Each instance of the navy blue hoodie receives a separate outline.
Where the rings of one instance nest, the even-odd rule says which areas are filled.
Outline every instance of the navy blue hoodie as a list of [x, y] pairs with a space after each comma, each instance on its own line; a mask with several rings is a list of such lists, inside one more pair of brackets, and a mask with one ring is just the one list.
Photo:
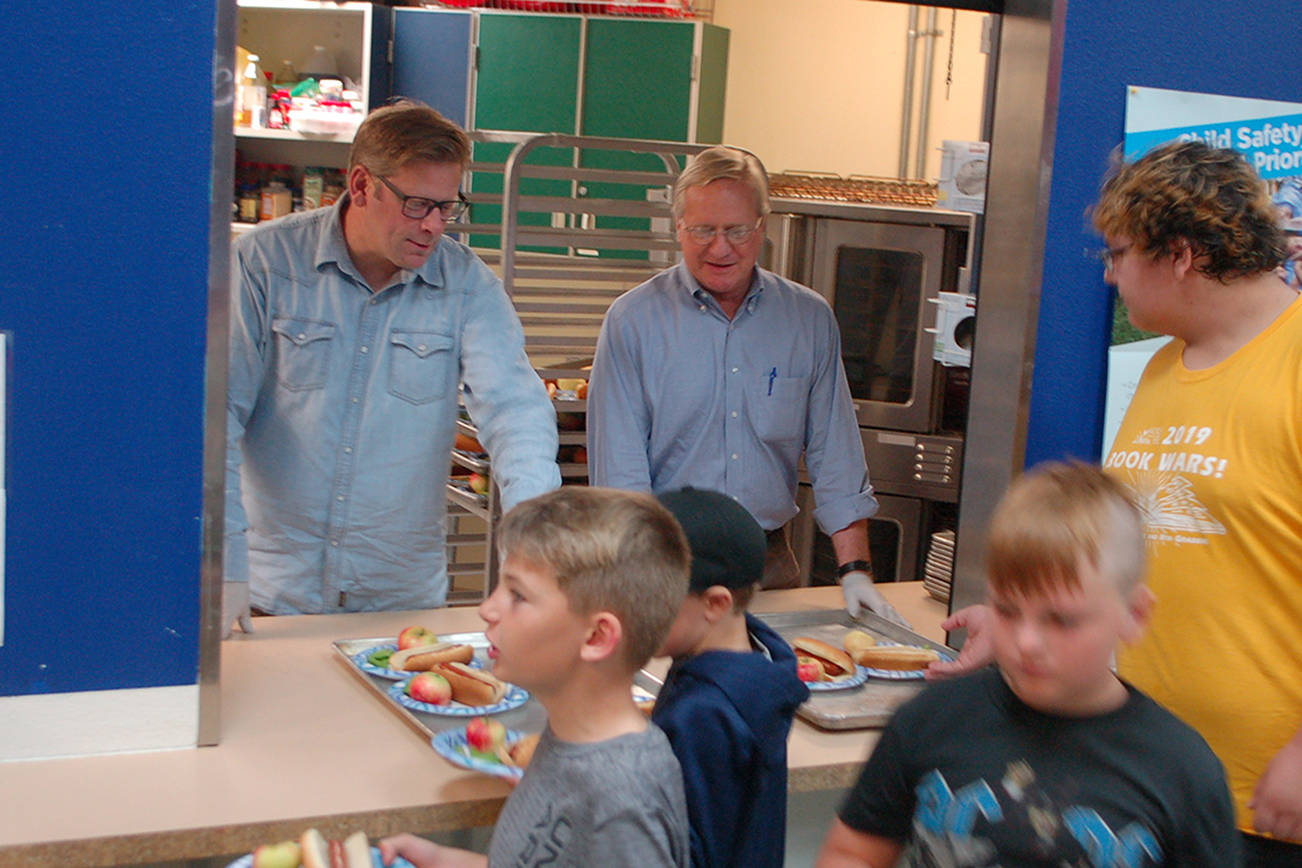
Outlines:
[[810, 696], [807, 686], [797, 678], [795, 656], [789, 645], [767, 625], [748, 613], [745, 620], [752, 639], [768, 650], [768, 656], [761, 652], [709, 651], [674, 661], [653, 710], [652, 720], [665, 731], [682, 768], [691, 830], [691, 855], [694, 868], [782, 866], [785, 855], [787, 784], [787, 739], [796, 708]]

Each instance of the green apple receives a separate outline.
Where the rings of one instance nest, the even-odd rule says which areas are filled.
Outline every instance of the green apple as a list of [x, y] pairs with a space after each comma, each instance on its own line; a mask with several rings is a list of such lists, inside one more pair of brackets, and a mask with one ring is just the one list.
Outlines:
[[253, 852], [252, 868], [298, 868], [301, 858], [301, 849], [299, 843], [295, 841], [284, 841], [278, 843], [258, 846]]
[[485, 495], [489, 492], [489, 478], [478, 473], [472, 473], [469, 478], [469, 485], [472, 491], [478, 494]]

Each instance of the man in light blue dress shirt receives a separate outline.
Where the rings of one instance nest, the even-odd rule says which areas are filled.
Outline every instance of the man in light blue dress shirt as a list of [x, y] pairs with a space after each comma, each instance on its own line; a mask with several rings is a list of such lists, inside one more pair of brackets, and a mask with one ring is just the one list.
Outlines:
[[832, 539], [848, 611], [856, 615], [862, 606], [898, 622], [899, 616], [872, 583], [866, 521], [876, 510], [857, 422], [841, 359], [839, 328], [831, 308], [819, 294], [756, 266], [764, 238], [763, 223], [769, 211], [767, 176], [756, 157], [736, 149], [718, 147], [697, 154], [676, 182], [672, 198], [682, 261], [620, 297], [609, 309], [600, 333], [588, 394], [589, 473], [592, 484], [660, 493], [688, 486], [724, 491], [748, 509], [769, 535], [764, 587], [791, 587], [799, 573], [784, 528], [797, 511], [798, 464], [803, 454], [816, 499], [815, 520]]
[[227, 470], [224, 625], [227, 634], [237, 618], [247, 632], [249, 608], [271, 614], [417, 609], [444, 605], [448, 584], [445, 555], [446, 491], [459, 391], [489, 453], [504, 508], [558, 486], [556, 418], [545, 388], [526, 357], [521, 326], [501, 283], [470, 250], [442, 234], [465, 206], [458, 188], [471, 151], [465, 133], [428, 106], [405, 102], [376, 110], [359, 128], [350, 152], [346, 194], [335, 204], [260, 225], [233, 243]]

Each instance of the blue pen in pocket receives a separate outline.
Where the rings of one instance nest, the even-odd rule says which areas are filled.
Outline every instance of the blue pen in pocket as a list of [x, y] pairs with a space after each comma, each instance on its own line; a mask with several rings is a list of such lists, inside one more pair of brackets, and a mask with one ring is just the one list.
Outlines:
[[773, 383], [777, 375], [776, 367], [773, 367], [769, 373], [768, 378], [769, 378], [768, 387], [768, 396], [772, 396], [773, 387]]

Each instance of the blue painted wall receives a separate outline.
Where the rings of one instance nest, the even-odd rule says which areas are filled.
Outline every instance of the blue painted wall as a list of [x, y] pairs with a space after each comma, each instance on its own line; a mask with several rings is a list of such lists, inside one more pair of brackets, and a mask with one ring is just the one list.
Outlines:
[[1284, 0], [1255, 0], [1234, 4], [1208, 4], [1203, 0], [1163, 0], [1153, 3], [1124, 3], [1113, 0], [1082, 0], [1068, 5], [1041, 304], [1026, 455], [1027, 466], [1042, 460], [1070, 455], [1092, 460], [1099, 457], [1106, 377], [1106, 354], [1111, 328], [1112, 290], [1103, 282], [1100, 264], [1084, 254], [1102, 246], [1089, 225], [1087, 210], [1095, 198], [1112, 149], [1122, 142], [1126, 85], [1133, 85], [1302, 102], [1302, 78], [1298, 74], [1298, 5]]
[[203, 409], [215, 4], [196, 0], [139, 0], [133, 3], [91, 1], [67, 5], [8, 3], [0, 64], [7, 82], [0, 110], [4, 204], [0, 209], [0, 328], [11, 332], [4, 644], [0, 649], [0, 695], [192, 684], [197, 681]]

